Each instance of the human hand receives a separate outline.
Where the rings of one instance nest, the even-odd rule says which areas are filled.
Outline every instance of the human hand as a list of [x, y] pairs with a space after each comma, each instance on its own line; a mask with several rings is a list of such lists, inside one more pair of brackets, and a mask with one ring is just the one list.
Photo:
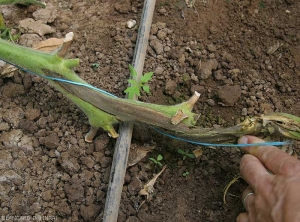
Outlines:
[[[300, 161], [277, 148], [273, 146], [251, 146], [249, 147], [241, 148], [247, 153], [242, 158], [240, 164], [240, 172], [243, 179], [249, 184], [249, 188], [244, 191], [242, 197], [243, 202], [246, 212], [240, 214], [237, 218], [237, 222], [300, 222]], [[243, 136], [237, 141], [241, 144], [245, 144], [260, 143], [265, 141], [253, 136]]]

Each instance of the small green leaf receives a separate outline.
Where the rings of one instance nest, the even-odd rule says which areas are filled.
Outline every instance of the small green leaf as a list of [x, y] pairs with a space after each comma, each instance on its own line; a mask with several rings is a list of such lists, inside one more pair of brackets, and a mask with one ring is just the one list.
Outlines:
[[132, 78], [136, 78], [137, 77], [137, 73], [133, 66], [129, 64], [129, 68]]
[[159, 154], [157, 157], [157, 161], [161, 161], [163, 158], [163, 156]]
[[149, 160], [154, 161], [152, 162], [157, 163], [156, 159], [152, 158], [149, 158]]
[[184, 172], [183, 175], [185, 177], [189, 175], [189, 172]]
[[187, 154], [184, 152], [186, 151], [184, 151], [181, 149], [176, 150], [179, 151], [177, 152], [183, 155]]
[[133, 99], [134, 95], [140, 96], [140, 94], [139, 87], [134, 85], [135, 86], [131, 86], [129, 87], [125, 90], [123, 91], [126, 93], [128, 93], [128, 97], [129, 99]]
[[132, 79], [128, 79], [127, 81], [132, 85], [137, 85], [137, 82], [136, 81]]
[[187, 156], [185, 154], [183, 157], [183, 160], [185, 160]]
[[149, 85], [143, 85], [142, 87], [143, 91], [144, 91], [149, 94], [150, 94], [150, 89]]
[[152, 78], [153, 72], [148, 72], [150, 73], [145, 73], [141, 78], [141, 82], [145, 83], [151, 80]]
[[191, 158], [195, 158], [194, 154], [191, 154], [190, 153], [186, 154], [186, 155]]
[[162, 167], [162, 163], [158, 162], [156, 163], [161, 167]]
[[93, 69], [97, 69], [99, 66], [99, 64], [98, 63], [95, 63], [91, 64], [91, 66]]
[[19, 34], [13, 35], [9, 32], [9, 36], [11, 41], [14, 42], [20, 37], [21, 33], [22, 32], [17, 33]]

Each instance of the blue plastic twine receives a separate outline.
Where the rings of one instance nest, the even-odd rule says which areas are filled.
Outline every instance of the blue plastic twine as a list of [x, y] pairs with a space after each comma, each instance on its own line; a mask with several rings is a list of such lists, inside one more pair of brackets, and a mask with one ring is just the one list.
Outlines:
[[[154, 127], [153, 128], [154, 130], [161, 134], [170, 138], [185, 142], [187, 142], [196, 145], [206, 146], [225, 147], [237, 147], [258, 146], [280, 146], [290, 144], [292, 143], [288, 141], [280, 142], [267, 142], [251, 144], [223, 144], [207, 143], [190, 140], [175, 136], [164, 132]], [[116, 98], [118, 98], [118, 97], [106, 91], [93, 86], [89, 84], [82, 83], [76, 82], [69, 80], [53, 77], [45, 76], [38, 74], [19, 66], [1, 59], [2, 60], [30, 74], [32, 74], [49, 80], [61, 82], [85, 87], [92, 89], [109, 96]]]
[[196, 145], [207, 146], [224, 147], [240, 147], [257, 146], [280, 146], [288, 144], [292, 144], [289, 142], [267, 142], [251, 144], [217, 144], [200, 142], [186, 139], [169, 134], [159, 130], [156, 128], [154, 128], [154, 130], [170, 138], [179, 140], [181, 141], [190, 143]]

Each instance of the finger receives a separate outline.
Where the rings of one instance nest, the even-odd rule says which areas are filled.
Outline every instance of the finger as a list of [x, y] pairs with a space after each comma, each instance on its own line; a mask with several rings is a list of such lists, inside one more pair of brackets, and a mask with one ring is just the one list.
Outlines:
[[242, 199], [243, 205], [247, 212], [250, 212], [251, 209], [250, 208], [252, 202], [255, 197], [255, 193], [254, 193], [253, 189], [252, 189], [249, 187], [245, 189], [242, 195]]
[[[297, 159], [292, 157], [276, 147], [272, 146], [258, 146], [252, 147], [254, 146], [250, 147], [247, 147], [243, 148], [244, 151], [257, 157], [272, 173], [277, 174], [291, 175], [296, 173], [295, 172], [300, 172], [300, 163]], [[239, 139], [239, 143], [249, 144], [265, 142], [259, 138], [252, 136], [244, 136]]]
[[238, 216], [236, 221], [239, 222], [248, 222], [249, 221], [248, 218], [248, 213], [246, 212], [242, 213], [241, 212]]
[[252, 187], [255, 192], [264, 188], [266, 181], [271, 179], [271, 175], [270, 174], [264, 166], [259, 160], [259, 159], [254, 156], [249, 154], [245, 154], [242, 158], [240, 164], [240, 171], [242, 178]]

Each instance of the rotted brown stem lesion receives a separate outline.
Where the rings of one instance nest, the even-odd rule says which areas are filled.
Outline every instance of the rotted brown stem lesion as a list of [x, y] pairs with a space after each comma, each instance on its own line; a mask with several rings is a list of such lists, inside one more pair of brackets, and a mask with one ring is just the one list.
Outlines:
[[[212, 143], [235, 143], [239, 137], [247, 134], [256, 135], [264, 137], [269, 135], [285, 137], [295, 139], [300, 139], [300, 137], [290, 134], [299, 131], [300, 136], [300, 121], [292, 120], [293, 115], [283, 116], [286, 114], [276, 113], [254, 117], [250, 117], [241, 123], [235, 126], [226, 128], [217, 127], [213, 128], [201, 128], [197, 126], [188, 125], [183, 121], [186, 117], [180, 108], [180, 104], [173, 107], [178, 107], [176, 114], [171, 116], [159, 111], [159, 109], [154, 109], [155, 104], [148, 104], [141, 102], [132, 102], [134, 101], [119, 98], [115, 98], [102, 94], [90, 89], [84, 89], [80, 87], [72, 85], [65, 86], [75, 95], [83, 99], [87, 102], [104, 111], [115, 116], [121, 121], [139, 122], [158, 127], [166, 133], [194, 141]], [[182, 103], [191, 110], [199, 98], [200, 94], [196, 92], [188, 101]], [[199, 115], [194, 114], [195, 121], [197, 120]], [[169, 106], [162, 106], [164, 110]], [[292, 122], [294, 123], [293, 127], [290, 127]], [[285, 130], [282, 125], [287, 126]], [[174, 117], [176, 120], [174, 123]]]
[[[51, 53], [45, 53], [17, 45], [0, 39], [0, 58], [17, 66], [38, 74], [44, 77], [57, 77], [61, 79], [60, 81], [48, 79], [48, 81], [74, 103], [88, 116], [91, 130], [86, 137], [86, 141], [91, 142], [96, 133], [98, 128], [103, 128], [114, 138], [118, 136], [113, 126], [117, 122], [138, 122], [153, 126], [162, 129], [166, 132], [183, 138], [201, 142], [214, 143], [235, 143], [238, 137], [246, 134], [259, 135], [271, 135], [300, 140], [300, 118], [289, 114], [277, 113], [252, 117], [235, 126], [227, 128], [202, 128], [195, 125], [199, 115], [192, 112], [193, 107], [200, 97], [199, 93], [195, 92], [193, 96], [185, 102], [172, 106], [160, 105], [124, 99], [115, 97], [91, 87], [71, 69], [78, 64], [78, 60], [74, 59], [65, 59], [66, 54], [70, 46], [74, 34], [69, 34], [66, 38], [64, 43], [58, 51]], [[73, 82], [69, 83], [62, 80], [68, 80]]]

